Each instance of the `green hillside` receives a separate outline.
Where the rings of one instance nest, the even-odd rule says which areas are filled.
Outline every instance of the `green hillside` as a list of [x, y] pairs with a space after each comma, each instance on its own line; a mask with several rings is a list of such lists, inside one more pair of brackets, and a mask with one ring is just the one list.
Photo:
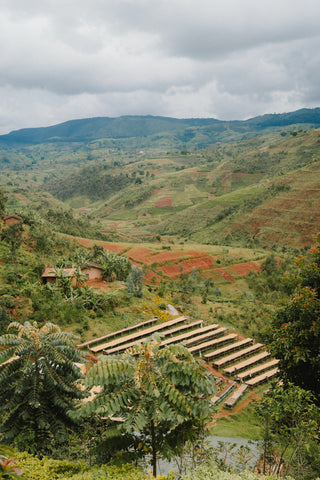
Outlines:
[[159, 235], [204, 243], [222, 243], [248, 246], [252, 244], [269, 247], [275, 243], [302, 246], [311, 243], [313, 235], [320, 229], [320, 219], [316, 206], [319, 201], [319, 130], [301, 131], [295, 135], [283, 132], [259, 137], [246, 141], [215, 145], [206, 150], [192, 153], [148, 157], [126, 164], [105, 161], [83, 169], [62, 178], [52, 178], [41, 186], [61, 200], [101, 221], [105, 232], [116, 232], [134, 239]]
[[[274, 244], [300, 246], [310, 244], [313, 236], [320, 228], [320, 219], [315, 206], [319, 200], [319, 129], [309, 128], [311, 122], [318, 123], [320, 109], [304, 109], [293, 113], [258, 117], [244, 122], [223, 122], [207, 119], [184, 120], [156, 117], [121, 117], [117, 119], [91, 119], [67, 122], [53, 127], [19, 131], [29, 143], [11, 144], [0, 142], [0, 155], [3, 187], [9, 197], [8, 207], [12, 210], [27, 209], [28, 205], [46, 209], [53, 204], [77, 216], [97, 221], [97, 228], [104, 234], [129, 241], [151, 240], [162, 236], [171, 241], [194, 241], [202, 243], [270, 247]], [[64, 138], [65, 142], [35, 143], [42, 139], [47, 141], [53, 133], [56, 140]], [[113, 135], [113, 138], [91, 139], [102, 135]], [[16, 138], [19, 132], [12, 132], [7, 138]], [[210, 144], [208, 148], [197, 149], [200, 144]]]
[[[170, 134], [174, 133], [173, 143], [178, 147], [182, 143], [194, 148], [200, 148], [216, 141], [224, 141], [244, 138], [270, 128], [279, 128], [298, 124], [312, 126], [320, 126], [320, 108], [313, 109], [302, 109], [291, 113], [265, 115], [242, 121], [220, 121], [216, 119], [206, 118], [179, 119], [167, 117], [145, 116], [124, 116], [115, 118], [103, 117], [73, 120], [49, 127], [23, 129], [0, 136], [0, 143], [9, 145], [20, 144], [33, 144], [59, 142], [86, 142], [99, 139], [124, 139], [137, 138], [137, 146], [144, 143], [148, 146], [157, 139], [152, 136], [161, 134], [163, 138], [170, 139]], [[121, 146], [130, 146], [124, 141]]]

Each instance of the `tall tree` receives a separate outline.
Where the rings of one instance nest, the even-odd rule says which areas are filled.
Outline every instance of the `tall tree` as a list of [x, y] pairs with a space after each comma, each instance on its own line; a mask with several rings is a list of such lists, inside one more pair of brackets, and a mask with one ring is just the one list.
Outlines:
[[315, 240], [315, 244], [308, 254], [297, 259], [296, 269], [294, 273], [285, 275], [284, 281], [290, 296], [272, 313], [269, 331], [269, 340], [271, 352], [280, 360], [280, 374], [284, 381], [290, 381], [299, 386], [314, 393], [320, 403], [320, 233]]
[[0, 189], [0, 217], [4, 215], [5, 211], [5, 206], [7, 199], [7, 198], [3, 192], [1, 188]]
[[131, 273], [129, 275], [127, 279], [127, 288], [128, 294], [129, 296], [142, 297], [143, 295], [143, 281], [142, 283], [143, 276], [143, 272], [141, 267], [138, 267], [134, 265], [132, 265]]
[[8, 226], [4, 228], [1, 232], [1, 240], [4, 241], [9, 244], [11, 257], [13, 261], [16, 259], [17, 252], [22, 243], [23, 238], [22, 233], [23, 235], [23, 226], [22, 222], [18, 222]]
[[195, 360], [185, 347], [180, 345], [161, 347], [161, 338], [153, 337], [142, 344], [138, 344], [126, 350], [122, 356], [115, 356], [105, 357], [92, 367], [87, 376], [88, 388], [99, 385], [102, 389], [95, 399], [85, 405], [83, 415], [95, 415], [119, 417], [123, 420], [116, 427], [119, 435], [135, 434], [139, 436], [142, 448], [152, 453], [153, 474], [156, 475], [156, 469], [157, 457], [159, 453], [166, 456], [180, 449], [187, 440], [196, 438], [204, 429], [205, 424], [212, 415], [210, 398], [215, 390], [213, 379], [202, 364]]
[[319, 453], [318, 441], [320, 413], [314, 402], [313, 394], [291, 383], [287, 385], [278, 385], [268, 391], [256, 406], [256, 410], [262, 426], [264, 450], [263, 474], [272, 467], [273, 473], [280, 474], [281, 468], [285, 474], [291, 474], [298, 478], [315, 478], [319, 473], [319, 468], [317, 460]]
[[70, 334], [61, 331], [58, 326], [48, 323], [40, 327], [35, 323], [26, 322], [22, 324], [13, 321], [8, 327], [8, 331], [16, 331], [0, 337], [0, 431], [5, 442], [15, 442], [20, 446], [32, 452], [45, 452], [52, 441], [59, 443], [65, 441], [67, 437], [67, 428], [75, 427], [75, 422], [71, 413], [75, 406], [75, 401], [85, 397], [85, 392], [79, 389], [79, 381], [82, 377], [78, 367], [75, 363], [83, 360], [80, 352], [74, 346], [74, 337]]

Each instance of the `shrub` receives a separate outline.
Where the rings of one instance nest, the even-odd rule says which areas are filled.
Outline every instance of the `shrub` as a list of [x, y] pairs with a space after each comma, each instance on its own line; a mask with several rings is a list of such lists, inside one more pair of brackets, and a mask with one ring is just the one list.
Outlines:
[[100, 467], [92, 467], [83, 462], [72, 462], [64, 460], [55, 460], [44, 457], [41, 460], [37, 457], [24, 452], [16, 454], [19, 466], [23, 470], [24, 478], [31, 480], [119, 480], [174, 480], [173, 475], [165, 476], [162, 475], [155, 477], [145, 474], [133, 466], [129, 464], [119, 467], [112, 465], [108, 465]]
[[[276, 477], [267, 475], [262, 477], [255, 474], [251, 472], [245, 470], [239, 473], [235, 474], [223, 471], [219, 469], [214, 461], [211, 461], [194, 469], [186, 474], [182, 476], [182, 480], [206, 480], [210, 479], [219, 480], [275, 480]], [[286, 477], [286, 480], [295, 480], [291, 477]]]

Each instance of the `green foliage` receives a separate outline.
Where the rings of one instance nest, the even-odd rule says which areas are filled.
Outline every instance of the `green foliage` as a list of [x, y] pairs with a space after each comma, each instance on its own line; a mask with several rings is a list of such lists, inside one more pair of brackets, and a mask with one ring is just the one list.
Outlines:
[[10, 253], [12, 261], [16, 260], [17, 252], [22, 243], [23, 239], [23, 226], [22, 222], [20, 222], [9, 225], [1, 230], [1, 240], [9, 244], [10, 248]]
[[47, 208], [43, 209], [42, 214], [44, 218], [50, 225], [53, 230], [63, 233], [71, 235], [80, 236], [85, 236], [88, 238], [97, 238], [100, 233], [100, 229], [97, 228], [97, 225], [93, 224], [86, 215], [75, 215], [71, 209], [56, 208], [47, 206]]
[[219, 288], [217, 287], [215, 287], [213, 294], [216, 298], [217, 297], [221, 296], [221, 292]]
[[[195, 270], [190, 274], [186, 273], [181, 273], [178, 280], [175, 283], [175, 289], [180, 292], [182, 300], [188, 303], [190, 303], [192, 294], [196, 291], [197, 281], [198, 283], [198, 277]], [[207, 292], [206, 290], [206, 294], [207, 296]]]
[[214, 458], [217, 464], [221, 470], [230, 472], [235, 473], [235, 472], [239, 473], [242, 471], [251, 468], [247, 465], [252, 462], [254, 456], [252, 451], [248, 445], [240, 445], [231, 441], [218, 441], [218, 445], [212, 449], [211, 456], [206, 458]]
[[111, 194], [116, 193], [119, 189], [123, 188], [133, 181], [123, 173], [116, 174], [115, 176], [105, 172], [105, 165], [96, 165], [82, 169], [79, 173], [73, 174], [63, 179], [48, 181], [45, 186], [46, 190], [61, 200], [65, 200], [74, 196], [86, 194], [90, 198], [95, 200], [100, 198], [104, 199], [108, 198]]
[[4, 216], [5, 211], [5, 207], [7, 199], [7, 198], [2, 189], [0, 187], [0, 219], [3, 214]]
[[112, 428], [118, 430], [118, 436], [134, 434], [152, 455], [153, 473], [156, 473], [156, 462], [158, 453], [168, 458], [180, 451], [187, 440], [195, 439], [201, 433], [211, 414], [211, 406], [210, 397], [215, 390], [213, 381], [202, 364], [195, 360], [185, 347], [178, 345], [160, 348], [161, 339], [155, 336], [143, 344], [139, 344], [126, 350], [122, 356], [112, 356], [101, 359], [98, 364], [92, 367], [87, 376], [87, 383], [89, 388], [98, 385], [103, 387], [102, 393], [97, 394], [95, 399], [85, 405], [82, 414], [87, 416], [94, 415], [114, 417], [122, 417], [121, 421]]
[[41, 228], [39, 227], [32, 228], [29, 233], [32, 239], [35, 243], [34, 248], [35, 251], [44, 255], [48, 255], [52, 254], [54, 249], [55, 243], [53, 237], [52, 239], [53, 234], [49, 229], [42, 226]]
[[129, 296], [142, 297], [143, 295], [143, 281], [142, 283], [143, 276], [143, 272], [141, 267], [138, 267], [134, 265], [132, 265], [131, 273], [129, 275], [127, 281], [127, 286], [128, 294]]
[[282, 378], [313, 392], [319, 402], [320, 388], [320, 274], [320, 255], [319, 251], [320, 241], [320, 235], [317, 235], [315, 246], [311, 250], [309, 255], [298, 259], [296, 273], [286, 275], [284, 279], [285, 284], [292, 293], [275, 311], [271, 316], [271, 322], [269, 332], [270, 350], [280, 361], [280, 371]]
[[132, 266], [130, 262], [127, 257], [121, 256], [113, 252], [106, 251], [101, 259], [103, 263], [103, 278], [107, 281], [111, 281], [116, 279], [122, 281], [126, 280], [130, 272]]
[[261, 264], [261, 271], [258, 273], [251, 271], [247, 278], [248, 284], [255, 296], [267, 303], [273, 303], [275, 298], [282, 297], [287, 292], [287, 288], [283, 281], [283, 277], [288, 268], [291, 268], [292, 257], [289, 255], [284, 259], [277, 259], [272, 252]]
[[300, 479], [313, 478], [320, 473], [319, 465], [316, 464], [319, 451], [315, 446], [318, 440], [319, 430], [320, 412], [314, 403], [315, 399], [311, 393], [290, 383], [286, 386], [278, 385], [273, 387], [259, 402], [255, 408], [263, 428], [263, 468], [264, 472], [272, 470], [278, 475], [282, 468], [285, 474], [291, 474]]
[[111, 465], [105, 465], [100, 467], [96, 466], [91, 466], [78, 460], [73, 462], [65, 460], [54, 460], [47, 457], [39, 458], [23, 452], [16, 454], [20, 467], [23, 469], [24, 477], [18, 477], [18, 478], [30, 480], [118, 480], [174, 480], [173, 475], [160, 475], [155, 477], [145, 474], [140, 470], [131, 464], [125, 464], [121, 466]]
[[[205, 465], [201, 465], [181, 477], [181, 480], [206, 480], [210, 479], [219, 480], [276, 480], [277, 477], [266, 475], [261, 476], [247, 471], [243, 471], [236, 474], [231, 473], [227, 472], [221, 471], [217, 465], [214, 460], [209, 460]], [[284, 480], [295, 480], [291, 477], [285, 477]]]
[[269, 335], [271, 352], [280, 360], [280, 372], [283, 379], [293, 381], [294, 383], [314, 392], [317, 396], [320, 395], [320, 361], [319, 357], [320, 335], [319, 321], [320, 317], [320, 302], [315, 291], [307, 287], [297, 289], [283, 305], [277, 308], [276, 312], [271, 317], [271, 323]]
[[[102, 278], [107, 281], [112, 281], [116, 280], [125, 281], [130, 273], [131, 267], [131, 263], [127, 257], [118, 254], [112, 251], [105, 251], [102, 246], [95, 245], [91, 251], [78, 248], [77, 250], [73, 251], [68, 255], [60, 259], [56, 264], [58, 267], [71, 268], [76, 266], [76, 275], [80, 278], [82, 269], [87, 267], [90, 262], [95, 262], [102, 267]], [[78, 282], [79, 285], [82, 282]]]
[[[135, 190], [132, 192], [128, 193], [128, 195], [121, 199], [122, 203], [124, 201], [125, 206], [128, 208], [133, 207], [138, 204], [149, 198], [152, 194], [154, 190], [155, 189], [151, 186], [146, 186], [148, 187], [142, 187], [137, 190]], [[135, 182], [137, 183], [138, 178]]]
[[7, 310], [4, 306], [0, 306], [0, 335], [4, 334], [11, 320], [9, 314], [8, 316]]
[[46, 324], [39, 328], [37, 324], [12, 322], [8, 328], [9, 332], [14, 329], [15, 333], [9, 333], [0, 337], [0, 346], [5, 348], [0, 352], [0, 430], [6, 442], [13, 442], [20, 447], [32, 451], [43, 452], [55, 445], [65, 441], [67, 437], [67, 428], [75, 428], [75, 422], [72, 415], [72, 411], [75, 407], [74, 401], [85, 397], [86, 393], [78, 389], [78, 382], [82, 377], [78, 368], [74, 363], [82, 361], [82, 357], [79, 351], [74, 348], [73, 341], [74, 337], [70, 334], [64, 333], [54, 324]]

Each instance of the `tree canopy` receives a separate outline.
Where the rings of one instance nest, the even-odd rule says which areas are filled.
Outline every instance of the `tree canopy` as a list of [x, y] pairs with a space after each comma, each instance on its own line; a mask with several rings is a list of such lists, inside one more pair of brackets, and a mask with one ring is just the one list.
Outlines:
[[3, 192], [1, 188], [0, 189], [0, 218], [3, 214], [4, 215], [7, 198]]
[[120, 417], [121, 421], [116, 426], [118, 435], [123, 436], [134, 433], [140, 440], [140, 447], [152, 454], [153, 474], [156, 475], [156, 463], [158, 453], [168, 457], [179, 449], [187, 440], [203, 431], [206, 422], [212, 413], [210, 399], [215, 390], [213, 378], [209, 375], [204, 366], [196, 360], [192, 356], [184, 346], [180, 345], [161, 347], [161, 337], [153, 337], [142, 344], [138, 344], [126, 350], [122, 356], [115, 356], [105, 357], [92, 367], [87, 376], [88, 387], [101, 386], [102, 390], [95, 398], [84, 407], [83, 415], [99, 415], [105, 417]]
[[280, 361], [279, 367], [281, 376], [284, 381], [290, 381], [299, 386], [314, 393], [319, 403], [320, 395], [320, 234], [317, 234], [314, 246], [307, 255], [299, 257], [296, 262], [296, 269], [294, 273], [285, 275], [284, 282], [290, 294], [288, 298], [281, 303], [271, 316], [271, 321], [269, 331], [270, 350]]
[[67, 436], [67, 429], [76, 426], [71, 412], [75, 407], [74, 401], [83, 398], [86, 394], [79, 387], [78, 382], [82, 377], [79, 368], [75, 363], [83, 360], [80, 352], [74, 347], [72, 335], [61, 331], [56, 325], [48, 323], [40, 327], [35, 323], [26, 322], [22, 324], [13, 321], [8, 328], [9, 333], [0, 337], [0, 430], [3, 440], [9, 442], [14, 442], [20, 447], [33, 452], [44, 452], [54, 440], [57, 444], [63, 442]]
[[319, 410], [314, 403], [313, 394], [289, 382], [287, 386], [278, 385], [268, 391], [255, 407], [262, 426], [264, 450], [263, 459], [263, 473], [271, 470], [275, 473], [291, 474], [298, 478], [315, 478], [319, 473], [319, 467], [317, 460], [319, 453], [318, 437], [319, 433]]
[[10, 252], [12, 260], [15, 260], [17, 252], [22, 243], [23, 237], [22, 235], [23, 231], [23, 226], [22, 222], [18, 222], [10, 225], [2, 229], [0, 237], [2, 241], [4, 241], [9, 244], [10, 248]]

